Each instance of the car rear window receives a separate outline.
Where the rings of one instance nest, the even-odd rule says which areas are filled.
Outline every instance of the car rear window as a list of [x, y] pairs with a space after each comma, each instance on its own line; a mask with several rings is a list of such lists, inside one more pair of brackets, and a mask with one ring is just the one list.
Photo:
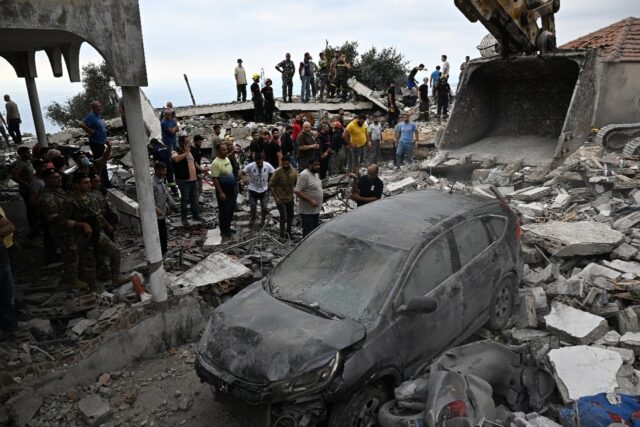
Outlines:
[[506, 228], [507, 222], [507, 218], [500, 216], [487, 216], [483, 218], [484, 222], [487, 227], [491, 241], [494, 242], [500, 239], [504, 233]]
[[483, 224], [481, 218], [474, 218], [453, 228], [453, 235], [454, 235], [459, 256], [461, 268], [465, 266], [488, 247], [492, 242], [489, 237], [487, 230]]

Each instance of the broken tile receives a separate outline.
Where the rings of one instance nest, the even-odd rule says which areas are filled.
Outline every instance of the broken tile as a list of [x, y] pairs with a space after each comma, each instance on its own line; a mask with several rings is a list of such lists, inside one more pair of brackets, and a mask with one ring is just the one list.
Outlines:
[[168, 284], [175, 294], [185, 294], [190, 292], [197, 287], [216, 284], [228, 280], [235, 279], [251, 275], [252, 272], [240, 262], [222, 253], [217, 252], [207, 257], [187, 271], [182, 274], [176, 281]]
[[108, 401], [96, 394], [92, 394], [79, 401], [78, 408], [85, 422], [90, 426], [98, 426], [108, 421], [112, 414], [112, 411]]
[[590, 344], [605, 335], [608, 330], [608, 325], [605, 319], [587, 312], [579, 310], [561, 303], [553, 303], [550, 314], [544, 317], [547, 329], [565, 341], [575, 344]]
[[548, 251], [552, 256], [561, 257], [586, 256], [609, 253], [624, 240], [624, 235], [605, 224], [591, 221], [567, 222], [552, 221], [545, 223], [523, 225], [523, 239], [526, 243], [539, 245]]
[[219, 228], [216, 228], [211, 230], [207, 230], [207, 233], [206, 238], [204, 244], [203, 243], [204, 248], [212, 248], [220, 245], [222, 242], [221, 232]]
[[618, 385], [616, 377], [623, 364], [623, 359], [621, 355], [614, 351], [581, 345], [551, 350], [548, 357], [553, 369], [559, 391], [565, 403], [569, 403], [583, 397], [597, 394], [614, 392]]

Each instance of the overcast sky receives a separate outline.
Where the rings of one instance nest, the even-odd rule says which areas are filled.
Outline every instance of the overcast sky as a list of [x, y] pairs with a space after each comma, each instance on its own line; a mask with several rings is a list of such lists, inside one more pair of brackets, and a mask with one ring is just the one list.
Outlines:
[[[315, 59], [327, 40], [334, 45], [350, 40], [358, 41], [361, 53], [373, 46], [380, 48], [394, 46], [413, 64], [424, 63], [430, 71], [439, 61], [440, 54], [447, 53], [455, 71], [466, 55], [478, 56], [476, 48], [486, 31], [480, 23], [470, 23], [455, 7], [453, 0], [373, 0], [357, 2], [326, 0], [322, 2], [289, 0], [273, 2], [210, 0], [140, 0], [141, 15], [149, 84], [147, 92], [154, 103], [174, 88], [184, 96], [183, 72], [200, 87], [199, 93], [214, 86], [227, 85], [224, 90], [210, 91], [214, 98], [233, 89], [233, 69], [237, 58], [242, 58], [249, 74], [264, 68], [267, 77], [277, 73], [272, 67], [289, 51], [295, 61], [299, 61], [305, 51], [310, 51]], [[564, 0], [556, 20], [558, 41], [563, 43], [639, 12], [639, 0]], [[70, 97], [80, 90], [79, 84], [69, 84], [67, 75], [59, 79], [53, 78], [45, 53], [38, 53], [39, 86], [44, 107], [49, 99], [57, 99], [64, 94]], [[16, 93], [15, 97], [26, 99], [26, 89], [6, 61], [0, 59], [0, 91]], [[100, 55], [85, 43], [81, 52], [81, 63], [101, 61]], [[206, 99], [198, 102], [223, 101], [227, 99]], [[23, 111], [29, 111], [25, 104]]]

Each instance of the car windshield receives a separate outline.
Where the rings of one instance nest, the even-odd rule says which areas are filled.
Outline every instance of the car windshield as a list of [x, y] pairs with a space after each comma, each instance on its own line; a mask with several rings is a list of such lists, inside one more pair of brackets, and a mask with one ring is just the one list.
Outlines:
[[372, 320], [378, 312], [393, 283], [394, 278], [407, 255], [406, 250], [362, 240], [327, 230], [323, 230], [312, 235], [275, 268], [270, 278], [272, 294], [277, 298], [306, 305], [317, 305], [320, 309], [340, 316], [362, 321]]

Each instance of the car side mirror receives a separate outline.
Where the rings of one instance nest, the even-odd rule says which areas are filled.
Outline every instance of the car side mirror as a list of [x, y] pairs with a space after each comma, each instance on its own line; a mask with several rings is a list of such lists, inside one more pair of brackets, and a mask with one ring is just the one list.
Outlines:
[[424, 296], [426, 297], [416, 297], [411, 299], [407, 304], [400, 307], [398, 313], [407, 315], [414, 314], [428, 314], [434, 312], [437, 308], [437, 303], [433, 298]]

